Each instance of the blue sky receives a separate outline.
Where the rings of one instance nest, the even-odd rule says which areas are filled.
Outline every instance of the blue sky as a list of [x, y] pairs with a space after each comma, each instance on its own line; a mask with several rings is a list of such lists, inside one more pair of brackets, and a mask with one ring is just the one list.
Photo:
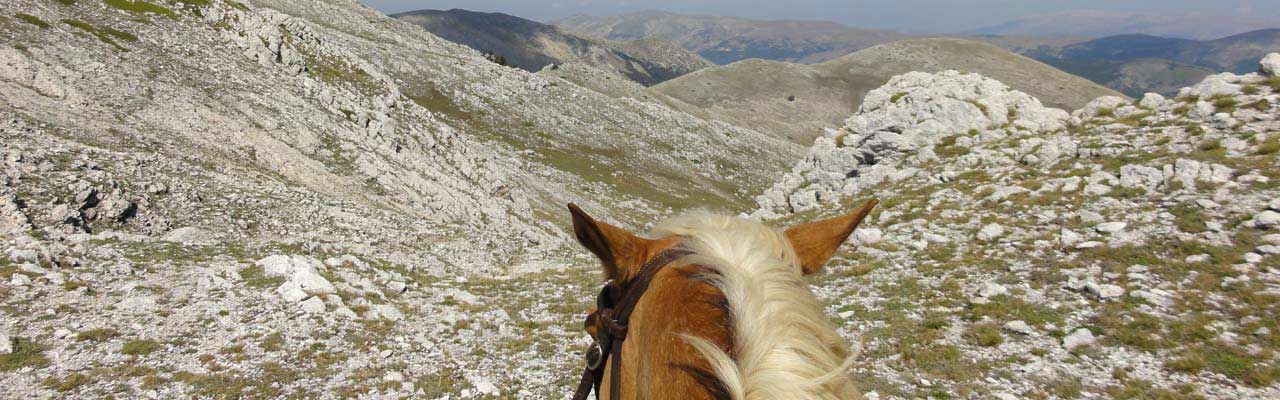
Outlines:
[[859, 27], [896, 29], [911, 32], [955, 32], [995, 24], [1026, 15], [1073, 10], [1093, 10], [1133, 12], [1180, 13], [1192, 12], [1235, 15], [1279, 14], [1280, 0], [1085, 0], [1067, 1], [1045, 0], [504, 0], [363, 0], [366, 4], [387, 13], [420, 9], [439, 9], [460, 8], [479, 11], [497, 11], [532, 19], [544, 21], [579, 13], [605, 15], [648, 9], [660, 9], [677, 12], [736, 16], [757, 19], [816, 19], [833, 21]]

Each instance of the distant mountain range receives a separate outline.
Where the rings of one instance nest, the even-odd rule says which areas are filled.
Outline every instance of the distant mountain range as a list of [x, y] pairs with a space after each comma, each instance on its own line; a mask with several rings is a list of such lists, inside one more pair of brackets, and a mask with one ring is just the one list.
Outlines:
[[936, 72], [949, 69], [982, 74], [999, 80], [1018, 90], [1031, 94], [1049, 106], [1066, 109], [1075, 109], [1098, 97], [1121, 94], [1112, 90], [1031, 59], [982, 42], [950, 38], [928, 38], [907, 40], [871, 47], [828, 62], [810, 65], [764, 60], [747, 60], [703, 70], [657, 85], [653, 89], [662, 94], [734, 119], [757, 129], [782, 135], [793, 141], [807, 144], [825, 128], [836, 127], [860, 106], [864, 95], [869, 91], [884, 84], [893, 76], [912, 71]]
[[[513, 65], [534, 72], [550, 64], [581, 63], [622, 76], [650, 87], [716, 64], [726, 65], [754, 59], [810, 65], [814, 68], [759, 62], [745, 63], [703, 75], [712, 86], [742, 79], [768, 79], [774, 89], [807, 94], [801, 102], [822, 98], [835, 108], [808, 109], [821, 115], [846, 115], [859, 102], [861, 92], [887, 81], [884, 71], [906, 72], [909, 68], [862, 65], [880, 72], [836, 73], [823, 64], [875, 46], [913, 38], [893, 31], [854, 28], [828, 21], [773, 21], [649, 11], [602, 17], [579, 15], [545, 24], [503, 14], [480, 13], [461, 10], [439, 11], [428, 10], [392, 15], [423, 27], [437, 35], [477, 49], [497, 53]], [[1233, 18], [1194, 14], [1177, 15], [1135, 14], [1083, 11], [1034, 16], [974, 31], [962, 38], [993, 44], [1134, 97], [1150, 92], [1169, 94], [1217, 72], [1251, 73], [1263, 55], [1280, 50], [1280, 28], [1237, 33], [1242, 29], [1274, 23], [1265, 17]], [[1063, 108], [1079, 107], [1078, 98], [1020, 86], [1019, 79], [988, 74], [1040, 98], [1048, 104]], [[763, 110], [749, 97], [725, 99], [743, 109], [766, 113], [771, 121], [789, 121], [782, 111], [797, 108], [790, 102]], [[771, 127], [789, 132], [803, 142], [815, 128], [803, 124]], [[707, 105], [708, 100], [685, 91], [665, 94], [693, 105]], [[945, 67], [980, 66], [984, 62], [958, 63], [921, 58], [916, 62]], [[1212, 40], [1186, 39], [1230, 31], [1234, 35]], [[713, 97], [723, 97], [736, 90], [718, 90]], [[974, 50], [985, 56], [995, 54], [986, 48]], [[1100, 33], [1123, 33], [1099, 38]], [[705, 87], [692, 91], [712, 93]], [[1131, 32], [1156, 32], [1161, 36]], [[754, 115], [743, 115], [747, 119], [760, 119]], [[1080, 88], [1072, 84], [1063, 90]]]
[[585, 37], [565, 32], [554, 26], [501, 13], [484, 13], [455, 9], [446, 11], [436, 10], [422, 10], [390, 15], [395, 18], [417, 25], [440, 37], [499, 57], [511, 66], [534, 72], [553, 64], [580, 62], [618, 74], [645, 85], [653, 85], [714, 64], [673, 43], [657, 38], [638, 38], [626, 41], [615, 41]]
[[858, 29], [832, 22], [820, 21], [766, 21], [706, 15], [689, 15], [658, 11], [639, 12], [605, 17], [579, 15], [551, 22], [563, 29], [583, 35], [614, 40], [634, 40], [644, 38], [659, 38], [672, 41], [718, 64], [726, 64], [746, 59], [755, 58], [805, 63], [815, 63], [830, 60], [876, 45], [903, 39], [909, 36], [897, 32], [884, 30]]
[[1137, 34], [1112, 36], [1059, 47], [1042, 46], [1024, 53], [1028, 56], [1134, 96], [1148, 92], [1171, 93], [1179, 88], [1198, 82], [1206, 75], [1226, 71], [1241, 74], [1256, 71], [1258, 60], [1269, 53], [1280, 51], [1280, 29], [1269, 29], [1250, 32], [1214, 40], [1202, 41]]
[[1183, 13], [1179, 14], [1157, 13], [1135, 13], [1083, 10], [1034, 15], [969, 31], [964, 34], [982, 35], [1061, 37], [1099, 37], [1130, 34], [1144, 34], [1169, 37], [1204, 40], [1219, 38], [1256, 30], [1280, 27], [1280, 16], [1271, 11], [1269, 16], [1262, 13], [1256, 16], [1229, 15], [1202, 13]]

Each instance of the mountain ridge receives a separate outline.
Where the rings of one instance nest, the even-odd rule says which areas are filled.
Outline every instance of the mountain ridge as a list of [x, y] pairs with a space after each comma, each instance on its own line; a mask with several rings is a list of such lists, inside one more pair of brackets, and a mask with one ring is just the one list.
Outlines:
[[446, 39], [469, 46], [480, 51], [496, 54], [512, 66], [531, 72], [536, 72], [549, 65], [581, 61], [612, 71], [645, 85], [649, 86], [713, 65], [701, 57], [658, 39], [649, 38], [620, 42], [581, 37], [565, 32], [554, 26], [502, 13], [485, 13], [460, 9], [432, 10], [427, 9], [391, 14], [392, 18], [408, 21]]
[[907, 37], [894, 31], [851, 28], [836, 22], [787, 20], [768, 21], [706, 15], [691, 15], [652, 10], [605, 17], [577, 15], [551, 22], [567, 30], [594, 37], [622, 40], [656, 37], [672, 41], [718, 64], [726, 64], [750, 58], [759, 58], [810, 63], [825, 61], [874, 45]]
[[1094, 10], [1076, 10], [1033, 15], [986, 27], [969, 30], [965, 34], [987, 34], [1045, 36], [1099, 37], [1128, 34], [1145, 34], [1204, 40], [1224, 37], [1255, 30], [1280, 26], [1280, 16], [1242, 15], [1203, 13], [1181, 13], [1167, 14], [1132, 12], [1113, 12]]
[[[1217, 72], [1247, 73], [1257, 70], [1257, 61], [1268, 53], [1280, 51], [1280, 29], [1265, 29], [1209, 40], [1180, 39], [1142, 34], [1134, 34], [1111, 36], [1059, 47], [1044, 47], [1024, 51], [1025, 55], [1104, 84], [1122, 89], [1129, 95], [1139, 96], [1147, 92], [1170, 94], [1178, 88], [1196, 83], [1208, 75]], [[1157, 81], [1143, 82], [1143, 77]]]
[[815, 65], [791, 64], [777, 61], [749, 60], [707, 69], [655, 86], [655, 90], [682, 101], [735, 117], [763, 130], [779, 133], [798, 143], [807, 143], [826, 129], [835, 127], [857, 109], [864, 94], [888, 81], [890, 77], [913, 70], [938, 71], [952, 69], [983, 73], [1001, 78], [1016, 88], [1024, 89], [1054, 107], [1071, 108], [1082, 106], [1096, 97], [1120, 94], [1081, 78], [1070, 75], [1039, 62], [984, 43], [962, 39], [928, 38], [906, 40], [873, 47]]

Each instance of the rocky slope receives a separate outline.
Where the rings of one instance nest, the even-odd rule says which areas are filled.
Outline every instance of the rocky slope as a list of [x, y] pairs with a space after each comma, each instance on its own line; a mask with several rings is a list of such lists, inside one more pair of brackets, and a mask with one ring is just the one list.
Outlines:
[[579, 15], [552, 22], [563, 29], [589, 36], [622, 41], [657, 38], [674, 42], [718, 64], [726, 64], [753, 58], [804, 63], [816, 63], [836, 58], [871, 46], [905, 38], [906, 36], [895, 32], [852, 28], [835, 23], [822, 21], [763, 21], [704, 15], [688, 15], [659, 11], [646, 11], [606, 17]]
[[1055, 106], [1078, 107], [1099, 96], [1120, 94], [1083, 79], [988, 44], [960, 39], [935, 38], [907, 40], [873, 47], [816, 65], [806, 65], [760, 60], [748, 60], [721, 67], [706, 69], [654, 87], [656, 91], [722, 115], [727, 115], [763, 131], [772, 132], [799, 143], [808, 144], [825, 129], [838, 127], [841, 121], [856, 110], [867, 92], [885, 83], [893, 76], [915, 70], [933, 72], [954, 69], [980, 73], [1000, 79]]
[[571, 315], [582, 311], [598, 278], [588, 263], [568, 255], [561, 207], [573, 200], [618, 223], [648, 222], [670, 211], [703, 204], [739, 210], [800, 150], [751, 130], [698, 118], [646, 99], [614, 98], [563, 80], [499, 66], [473, 51], [351, 1], [9, 1], [0, 8], [0, 360], [0, 398], [212, 398], [472, 396], [543, 398], [561, 395], [583, 338]]
[[500, 13], [484, 13], [455, 9], [446, 11], [436, 10], [422, 10], [396, 14], [390, 16], [417, 25], [438, 36], [483, 52], [491, 52], [503, 58], [509, 65], [530, 71], [536, 72], [547, 66], [577, 61], [619, 74], [647, 86], [656, 84], [713, 65], [708, 61], [672, 43], [656, 39], [646, 39], [618, 42], [581, 37], [562, 31], [556, 27]]
[[1137, 101], [1105, 96], [1072, 113], [1043, 106], [1036, 99], [989, 78], [955, 72], [904, 74], [871, 93], [842, 129], [820, 137], [806, 158], [760, 198], [756, 215], [779, 223], [833, 214], [869, 196], [883, 199], [883, 205], [854, 239], [861, 245], [831, 275], [816, 282], [850, 330], [862, 333], [864, 360], [855, 368], [875, 398], [917, 398], [944, 393], [962, 398], [1274, 398], [1280, 395], [1280, 333], [1273, 316], [1280, 301], [1280, 53], [1264, 61], [1266, 75], [1215, 75], [1169, 99], [1153, 93]]
[[1173, 94], [1179, 88], [1193, 84], [1216, 71], [1224, 71], [1242, 74], [1257, 71], [1257, 59], [1269, 53], [1280, 51], [1280, 30], [1269, 29], [1249, 32], [1218, 39], [1202, 41], [1143, 35], [1124, 35], [1107, 37], [1063, 46], [1044, 46], [1021, 53], [1028, 56], [1134, 96], [1140, 96], [1147, 92]]

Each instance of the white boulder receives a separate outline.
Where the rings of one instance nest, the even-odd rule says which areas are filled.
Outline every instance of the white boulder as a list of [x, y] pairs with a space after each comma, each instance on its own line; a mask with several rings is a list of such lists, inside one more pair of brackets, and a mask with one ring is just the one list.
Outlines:
[[1129, 225], [1125, 222], [1120, 222], [1110, 222], [1099, 224], [1095, 226], [1095, 230], [1101, 233], [1114, 234], [1122, 231]]
[[1280, 53], [1270, 53], [1261, 60], [1260, 65], [1260, 71], [1265, 76], [1272, 77], [1276, 77], [1280, 76]]
[[1063, 347], [1069, 351], [1073, 351], [1079, 348], [1095, 344], [1097, 340], [1090, 330], [1082, 328], [1075, 331], [1063, 339]]
[[317, 297], [311, 297], [311, 298], [301, 303], [301, 309], [308, 313], [317, 314], [325, 312], [325, 306], [324, 301]]
[[1267, 229], [1278, 226], [1280, 226], [1280, 212], [1270, 210], [1266, 210], [1256, 215], [1255, 215], [1253, 219], [1248, 222], [1249, 225], [1256, 228]]
[[277, 292], [288, 302], [298, 302], [312, 296], [322, 296], [336, 294], [337, 290], [335, 286], [320, 274], [320, 270], [325, 268], [324, 264], [315, 258], [304, 256], [273, 255], [260, 260], [255, 264], [261, 267], [266, 275], [276, 277], [285, 277], [287, 281], [277, 288]]
[[1105, 111], [1113, 111], [1118, 108], [1129, 104], [1129, 100], [1115, 96], [1104, 96], [1093, 100], [1080, 109], [1074, 112], [1072, 116], [1085, 120], [1096, 118]]
[[1243, 88], [1242, 86], [1231, 82], [1238, 81], [1238, 77], [1231, 73], [1220, 73], [1222, 74], [1211, 75], [1207, 77], [1199, 83], [1193, 86], [1181, 89], [1178, 97], [1182, 98], [1191, 97], [1198, 97], [1202, 99], [1206, 99], [1218, 96], [1226, 96], [1239, 94]]
[[1100, 284], [1093, 282], [1089, 282], [1085, 285], [1085, 289], [1093, 296], [1100, 300], [1109, 300], [1117, 298], [1125, 294], [1125, 289], [1119, 286], [1111, 284]]
[[982, 241], [990, 241], [998, 238], [1004, 235], [1005, 231], [1002, 225], [993, 223], [985, 226], [977, 233], [977, 238]]
[[1007, 331], [1019, 334], [1026, 335], [1032, 335], [1035, 330], [1024, 321], [1016, 320], [1007, 322], [1003, 325], [1003, 329]]
[[1140, 106], [1146, 108], [1151, 109], [1155, 109], [1159, 108], [1167, 103], [1168, 101], [1165, 97], [1157, 93], [1146, 93], [1143, 97], [1139, 103]]

